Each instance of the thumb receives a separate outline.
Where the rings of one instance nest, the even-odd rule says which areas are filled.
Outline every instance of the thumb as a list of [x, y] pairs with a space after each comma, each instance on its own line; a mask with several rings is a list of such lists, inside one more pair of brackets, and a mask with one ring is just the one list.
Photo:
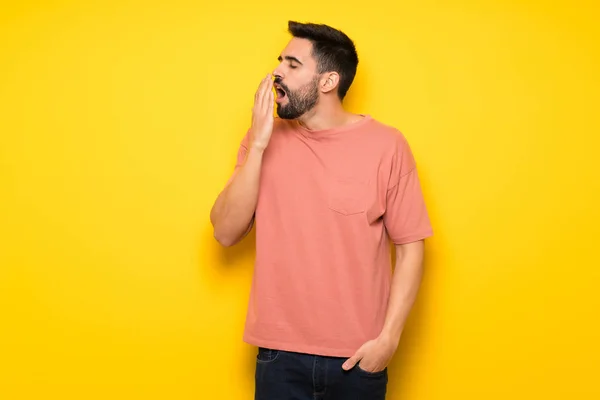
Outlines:
[[347, 360], [346, 360], [342, 366], [342, 367], [344, 370], [348, 370], [354, 367], [362, 357], [362, 356], [359, 351], [351, 357]]

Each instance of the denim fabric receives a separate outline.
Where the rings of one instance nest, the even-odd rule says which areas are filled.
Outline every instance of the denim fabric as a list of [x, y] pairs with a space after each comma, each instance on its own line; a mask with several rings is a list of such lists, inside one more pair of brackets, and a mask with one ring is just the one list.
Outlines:
[[358, 364], [349, 371], [342, 370], [342, 364], [348, 358], [331, 357], [291, 352], [263, 348], [259, 348], [256, 361], [255, 382], [255, 400], [385, 400], [388, 378], [387, 368], [382, 371], [373, 373], [362, 370]]

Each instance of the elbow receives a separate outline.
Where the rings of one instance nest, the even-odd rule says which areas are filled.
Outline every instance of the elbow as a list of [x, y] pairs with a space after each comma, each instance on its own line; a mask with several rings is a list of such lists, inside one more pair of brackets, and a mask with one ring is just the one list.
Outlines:
[[225, 234], [216, 229], [215, 229], [213, 235], [216, 241], [221, 245], [225, 247], [230, 247], [234, 245], [238, 242], [238, 239], [230, 235]]
[[218, 243], [225, 247], [231, 247], [239, 242], [248, 234], [252, 227], [254, 219], [252, 218], [251, 222], [245, 227], [235, 224], [233, 225], [221, 219], [217, 220], [213, 218], [211, 220], [213, 227], [213, 236]]
[[214, 208], [212, 209], [210, 216], [210, 221], [213, 227], [213, 236], [216, 241], [222, 246], [227, 247], [234, 246], [235, 242], [231, 236], [227, 234], [227, 232], [222, 228], [222, 224], [218, 223], [217, 217]]

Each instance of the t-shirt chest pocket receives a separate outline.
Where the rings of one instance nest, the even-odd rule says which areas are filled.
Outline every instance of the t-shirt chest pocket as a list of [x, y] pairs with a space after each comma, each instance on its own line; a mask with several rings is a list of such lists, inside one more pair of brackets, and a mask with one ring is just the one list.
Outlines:
[[343, 215], [352, 215], [365, 212], [366, 208], [366, 202], [368, 191], [368, 185], [364, 182], [358, 179], [352, 178], [332, 178], [328, 190], [328, 207], [332, 210]]

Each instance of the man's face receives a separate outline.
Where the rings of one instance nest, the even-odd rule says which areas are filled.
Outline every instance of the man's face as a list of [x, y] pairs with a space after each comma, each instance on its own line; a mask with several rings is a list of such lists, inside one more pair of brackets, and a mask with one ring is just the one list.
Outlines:
[[274, 84], [277, 94], [276, 100], [277, 104], [277, 113], [280, 118], [287, 119], [294, 119], [301, 116], [315, 107], [319, 99], [319, 77], [317, 73], [316, 61], [311, 54], [312, 44], [306, 39], [293, 38], [286, 47], [279, 58], [280, 63], [273, 73], [275, 76]]

